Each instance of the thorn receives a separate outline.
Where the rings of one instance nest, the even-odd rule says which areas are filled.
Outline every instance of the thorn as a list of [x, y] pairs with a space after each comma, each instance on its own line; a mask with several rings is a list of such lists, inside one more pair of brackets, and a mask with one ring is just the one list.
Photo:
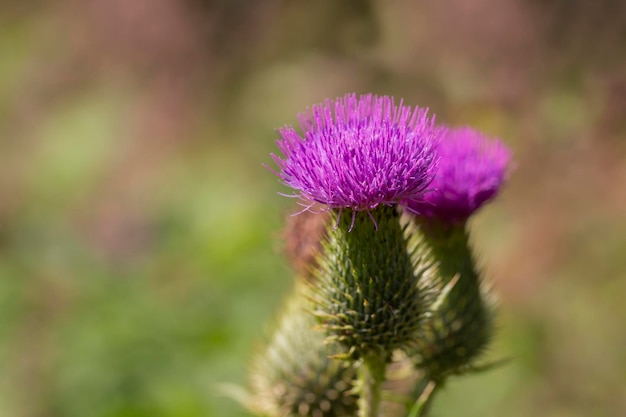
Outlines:
[[457, 273], [450, 281], [450, 282], [445, 285], [436, 301], [433, 305], [433, 310], [437, 310], [441, 305], [443, 302], [447, 297], [455, 285], [456, 285], [460, 278], [460, 273]]

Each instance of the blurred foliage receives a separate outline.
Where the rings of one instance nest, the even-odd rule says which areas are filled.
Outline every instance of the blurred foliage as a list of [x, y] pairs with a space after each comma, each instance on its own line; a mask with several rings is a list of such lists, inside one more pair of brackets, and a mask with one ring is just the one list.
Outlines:
[[626, 7], [623, 1], [496, 0], [399, 1], [365, 0], [279, 1], [71, 0], [5, 1], [0, 4], [0, 370], [0, 416], [130, 417], [247, 416], [242, 407], [217, 393], [218, 382], [244, 384], [247, 363], [283, 296], [290, 291], [292, 274], [281, 255], [280, 231], [293, 202], [275, 194], [285, 190], [261, 164], [270, 162], [275, 128], [295, 121], [296, 113], [317, 102], [352, 91], [395, 95], [414, 105], [429, 106], [441, 122], [473, 125], [503, 139], [516, 150], [517, 171], [500, 199], [477, 216], [473, 226], [486, 270], [501, 298], [500, 329], [492, 356], [514, 356], [512, 364], [486, 374], [453, 381], [436, 404], [436, 416], [626, 416], [626, 333], [623, 329], [626, 307], [621, 298], [626, 291], [626, 122]]

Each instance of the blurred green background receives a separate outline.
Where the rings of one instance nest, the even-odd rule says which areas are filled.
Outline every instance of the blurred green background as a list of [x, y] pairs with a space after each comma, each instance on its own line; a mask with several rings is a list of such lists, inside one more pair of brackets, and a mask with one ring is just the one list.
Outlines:
[[268, 0], [260, 2], [245, 0], [3, 0], [0, 4], [0, 417], [132, 417], [249, 416], [241, 406], [217, 393], [216, 383], [245, 384], [245, 367], [294, 277], [281, 252], [280, 230], [294, 202], [276, 194], [286, 190], [261, 164], [271, 162], [276, 128], [291, 123], [306, 106], [353, 91], [395, 95], [414, 105], [428, 106], [442, 123], [472, 125], [502, 139], [514, 149], [517, 169], [500, 198], [474, 218], [474, 238], [486, 272], [501, 300], [500, 329], [490, 357], [513, 356], [513, 363], [486, 374], [453, 381], [437, 400], [434, 416], [626, 416], [626, 166], [626, 2], [615, 0], [398, 0]]

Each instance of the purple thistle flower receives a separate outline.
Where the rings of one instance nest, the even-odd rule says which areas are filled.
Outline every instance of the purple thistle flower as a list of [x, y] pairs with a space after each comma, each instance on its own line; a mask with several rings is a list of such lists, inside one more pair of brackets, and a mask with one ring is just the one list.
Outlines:
[[348, 94], [341, 98], [328, 100], [297, 116], [303, 136], [290, 125], [278, 130], [280, 138], [277, 144], [285, 158], [271, 154], [281, 172], [274, 171], [286, 185], [293, 188], [309, 209], [315, 203], [322, 203], [330, 208], [360, 210], [371, 210], [380, 205], [393, 205], [405, 200], [420, 197], [433, 178], [437, 164], [436, 143], [443, 129], [434, 127], [434, 118], [427, 117], [427, 109], [405, 107], [402, 101], [396, 106], [393, 98], [386, 96], [364, 95], [359, 98], [354, 94]]
[[491, 139], [468, 127], [451, 129], [438, 144], [437, 148], [440, 158], [438, 171], [423, 198], [413, 199], [406, 204], [409, 210], [421, 216], [428, 218], [436, 218], [446, 223], [456, 223], [466, 221], [469, 216], [497, 194], [507, 176], [507, 167], [510, 163], [511, 155], [510, 150], [497, 139]]

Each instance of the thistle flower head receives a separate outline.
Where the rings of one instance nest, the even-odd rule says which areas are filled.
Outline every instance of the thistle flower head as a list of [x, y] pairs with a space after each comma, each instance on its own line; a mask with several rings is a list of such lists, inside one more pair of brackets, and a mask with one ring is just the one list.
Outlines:
[[448, 130], [442, 140], [438, 142], [437, 149], [441, 159], [437, 173], [428, 190], [422, 198], [410, 199], [406, 205], [412, 211], [426, 218], [435, 218], [447, 223], [455, 223], [464, 222], [473, 213], [497, 194], [506, 178], [507, 170], [511, 157], [510, 150], [497, 139], [490, 139], [473, 129], [466, 127]]
[[317, 202], [336, 209], [349, 208], [356, 211], [373, 209], [380, 205], [393, 205], [407, 199], [418, 198], [430, 183], [436, 169], [437, 159], [435, 145], [443, 129], [434, 127], [434, 119], [427, 116], [427, 110], [405, 106], [401, 102], [397, 106], [392, 97], [384, 96], [349, 94], [335, 100], [327, 100], [298, 116], [302, 135], [290, 125], [280, 129], [277, 144], [284, 157], [271, 154], [280, 170], [277, 174], [287, 186], [292, 187], [307, 206]]

